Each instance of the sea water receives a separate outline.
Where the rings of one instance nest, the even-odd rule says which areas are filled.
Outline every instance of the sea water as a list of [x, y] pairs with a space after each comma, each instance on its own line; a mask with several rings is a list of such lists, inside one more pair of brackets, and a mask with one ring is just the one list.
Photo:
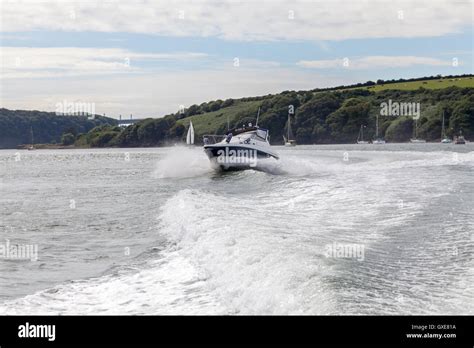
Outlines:
[[37, 247], [37, 259], [0, 254], [0, 314], [382, 314], [474, 314], [474, 144], [463, 145], [437, 144], [337, 145], [274, 147], [282, 159], [259, 161], [257, 168], [239, 172], [221, 173], [213, 171], [202, 149], [178, 147], [135, 149], [0, 151], [0, 243], [5, 251], [13, 246]]

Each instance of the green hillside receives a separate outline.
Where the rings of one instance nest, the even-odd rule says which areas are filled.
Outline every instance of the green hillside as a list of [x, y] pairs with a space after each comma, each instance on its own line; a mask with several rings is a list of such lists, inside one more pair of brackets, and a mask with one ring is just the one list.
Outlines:
[[[192, 119], [197, 136], [213, 133], [222, 134], [226, 129], [228, 118], [232, 128], [248, 121], [254, 122], [258, 107], [262, 105], [262, 111], [260, 125], [270, 129], [274, 143], [281, 142], [289, 105], [294, 105], [296, 109], [293, 119], [293, 129], [299, 143], [318, 143], [353, 142], [356, 138], [361, 123], [367, 125], [367, 137], [373, 136], [376, 113], [380, 112], [380, 103], [390, 99], [401, 102], [419, 102], [421, 110], [420, 135], [433, 141], [440, 137], [441, 117], [443, 108], [448, 123], [456, 104], [466, 95], [472, 95], [474, 88], [474, 77], [447, 78], [379, 84], [371, 86], [341, 88], [333, 90], [293, 92], [284, 92], [278, 95], [260, 97], [256, 100], [236, 100], [232, 106], [179, 119], [177, 123], [187, 127]], [[380, 119], [382, 133], [388, 129], [387, 140], [396, 141], [408, 141], [412, 134], [412, 120], [401, 117], [395, 119]], [[462, 129], [467, 136], [473, 129], [474, 108], [465, 115], [470, 117], [469, 127], [465, 124], [454, 123], [448, 127], [448, 134], [452, 135]], [[304, 120], [301, 112], [317, 114], [327, 112], [316, 107], [326, 107], [328, 103], [340, 110], [327, 110], [328, 114], [320, 117], [308, 117], [315, 122], [311, 124]], [[343, 136], [333, 127], [339, 127], [333, 121], [343, 112], [353, 112], [344, 116], [348, 119], [338, 125], [352, 134]], [[272, 112], [279, 115], [278, 119], [268, 116], [268, 103], [278, 106]], [[354, 105], [350, 108], [345, 103], [351, 98]], [[331, 92], [334, 96], [332, 101], [327, 98]], [[347, 126], [351, 119], [355, 124]], [[359, 117], [357, 112], [361, 112], [365, 115]], [[403, 132], [397, 134], [400, 130], [403, 123]], [[265, 122], [270, 118], [272, 122]], [[287, 100], [286, 105], [282, 98]]]
[[257, 111], [260, 106], [259, 126], [270, 129], [271, 144], [282, 144], [289, 109], [293, 108], [292, 121], [292, 128], [298, 144], [308, 144], [355, 143], [361, 124], [365, 126], [366, 140], [375, 137], [375, 121], [378, 114], [380, 116], [379, 123], [380, 133], [387, 141], [398, 142], [409, 141], [413, 134], [414, 123], [413, 115], [401, 115], [381, 116], [381, 106], [389, 101], [419, 105], [420, 113], [418, 132], [419, 136], [429, 141], [438, 141], [441, 136], [441, 118], [444, 112], [447, 129], [447, 135], [452, 137], [462, 131], [468, 139], [474, 139], [474, 89], [472, 76], [450, 76], [445, 78], [435, 77], [405, 81], [383, 81], [360, 83], [355, 85], [305, 91], [285, 91], [279, 94], [237, 99], [217, 100], [191, 106], [182, 113], [171, 114], [159, 119], [148, 119], [128, 127], [123, 131], [106, 126], [96, 129], [81, 137], [77, 144], [83, 146], [160, 146], [184, 141], [186, 130], [191, 120], [195, 128], [195, 139], [198, 144], [204, 134], [223, 134], [227, 129], [227, 121], [232, 128], [251, 122], [255, 123]]
[[209, 133], [212, 129], [215, 133], [222, 134], [227, 128], [227, 122], [229, 121], [231, 128], [237, 125], [238, 120], [245, 118], [254, 118], [257, 114], [258, 108], [262, 103], [258, 101], [236, 101], [233, 105], [219, 110], [197, 115], [191, 116], [177, 121], [177, 123], [188, 127], [191, 120], [197, 134], [202, 134]]

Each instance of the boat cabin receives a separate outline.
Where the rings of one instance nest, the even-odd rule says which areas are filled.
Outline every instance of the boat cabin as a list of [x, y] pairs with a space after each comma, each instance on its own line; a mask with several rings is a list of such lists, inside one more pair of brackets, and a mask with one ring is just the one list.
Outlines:
[[256, 126], [252, 126], [248, 127], [244, 127], [236, 128], [228, 131], [226, 135], [228, 136], [230, 134], [233, 136], [240, 135], [246, 133], [248, 133], [252, 138], [254, 137], [258, 139], [263, 141], [267, 141], [268, 134], [268, 130], [267, 129], [263, 129]]

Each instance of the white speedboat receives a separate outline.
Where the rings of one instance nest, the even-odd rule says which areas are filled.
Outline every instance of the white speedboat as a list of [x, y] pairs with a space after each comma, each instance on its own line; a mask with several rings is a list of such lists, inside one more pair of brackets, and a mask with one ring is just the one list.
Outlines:
[[239, 170], [253, 168], [257, 167], [259, 160], [270, 158], [279, 159], [278, 154], [270, 147], [268, 130], [249, 124], [248, 126], [229, 130], [226, 135], [205, 135], [203, 139], [204, 145], [204, 149], [214, 168], [224, 170]]
[[372, 144], [386, 144], [386, 141], [382, 139], [378, 138], [374, 140], [373, 139]]

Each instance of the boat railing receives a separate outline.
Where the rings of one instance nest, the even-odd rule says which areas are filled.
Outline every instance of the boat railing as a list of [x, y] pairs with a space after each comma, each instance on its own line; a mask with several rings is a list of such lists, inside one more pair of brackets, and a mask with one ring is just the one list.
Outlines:
[[213, 134], [209, 134], [207, 135], [203, 135], [203, 141], [204, 145], [213, 144], [219, 143], [220, 142], [226, 138], [226, 135], [219, 135]]

